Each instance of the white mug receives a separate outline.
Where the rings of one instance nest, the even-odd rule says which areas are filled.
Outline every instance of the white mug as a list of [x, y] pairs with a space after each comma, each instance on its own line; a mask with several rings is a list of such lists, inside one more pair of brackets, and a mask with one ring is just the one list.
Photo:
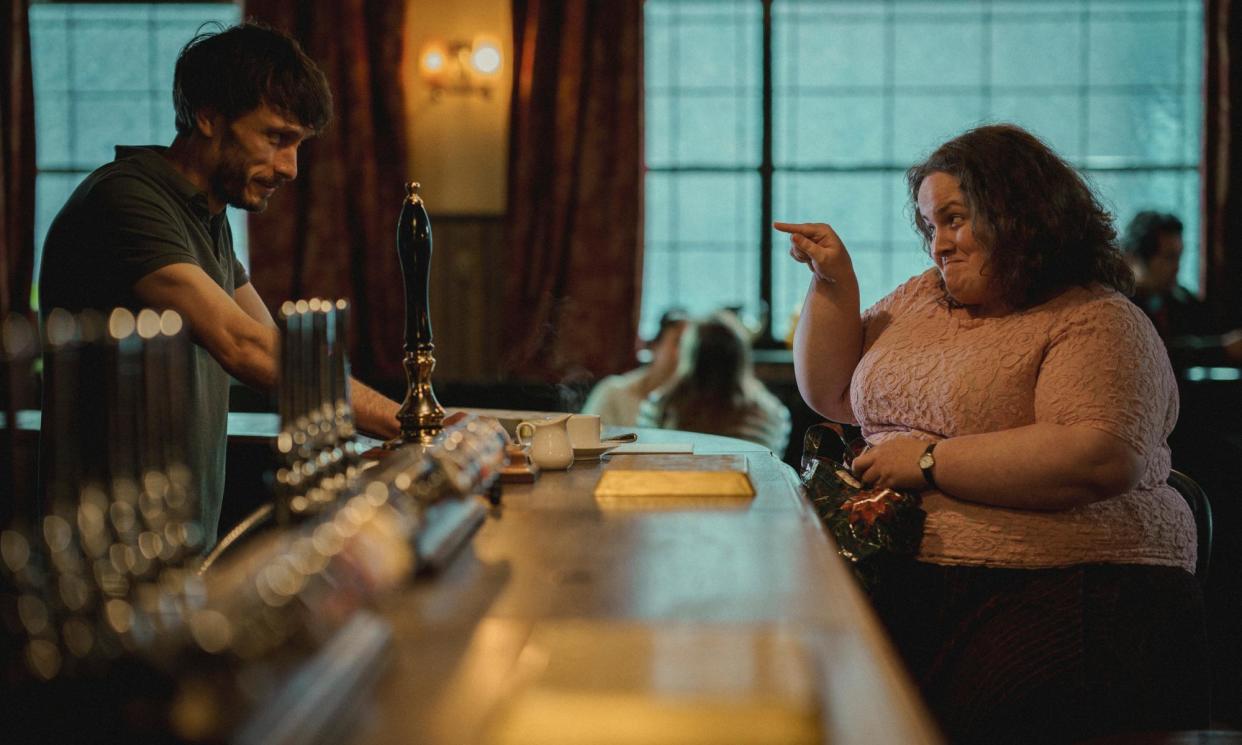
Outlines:
[[529, 455], [532, 461], [541, 468], [547, 470], [562, 470], [568, 468], [574, 460], [574, 456], [567, 429], [568, 414], [552, 419], [520, 422], [516, 428], [516, 438], [519, 444], [529, 448]]
[[570, 416], [568, 422], [568, 433], [571, 445], [575, 449], [588, 449], [601, 447], [601, 421], [599, 415], [574, 414]]

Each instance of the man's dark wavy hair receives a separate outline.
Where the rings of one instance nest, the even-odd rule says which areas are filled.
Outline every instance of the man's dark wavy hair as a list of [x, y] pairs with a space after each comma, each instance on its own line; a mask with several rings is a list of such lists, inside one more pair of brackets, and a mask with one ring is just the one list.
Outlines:
[[179, 54], [175, 67], [173, 93], [177, 132], [185, 136], [195, 131], [195, 113], [210, 109], [231, 121], [264, 104], [314, 132], [321, 132], [331, 120], [332, 98], [325, 75], [291, 37], [264, 24], [249, 21], [235, 26], [200, 33], [188, 42]]
[[1127, 226], [1124, 232], [1121, 243], [1125, 252], [1140, 259], [1146, 264], [1156, 254], [1161, 234], [1183, 235], [1183, 222], [1173, 214], [1145, 210], [1137, 213]]
[[915, 229], [922, 237], [925, 251], [931, 253], [931, 231], [918, 209], [918, 192], [925, 178], [938, 171], [956, 177], [970, 209], [975, 238], [990, 249], [989, 278], [1000, 289], [1004, 302], [1014, 309], [1024, 309], [1039, 304], [1071, 286], [1084, 286], [1097, 282], [1127, 294], [1133, 291], [1134, 275], [1120, 253], [1112, 218], [1080, 175], [1040, 139], [1012, 123], [977, 127], [941, 145], [923, 162], [912, 166], [906, 173]]

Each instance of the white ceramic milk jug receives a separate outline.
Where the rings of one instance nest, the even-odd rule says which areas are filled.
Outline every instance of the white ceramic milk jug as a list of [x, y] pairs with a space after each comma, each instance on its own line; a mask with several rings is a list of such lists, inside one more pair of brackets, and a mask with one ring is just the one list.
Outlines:
[[567, 425], [570, 415], [565, 414], [560, 416], [544, 420], [524, 421], [517, 425], [516, 434], [518, 442], [523, 446], [529, 446], [529, 454], [532, 461], [541, 468], [547, 470], [562, 470], [568, 468], [575, 459], [568, 432]]

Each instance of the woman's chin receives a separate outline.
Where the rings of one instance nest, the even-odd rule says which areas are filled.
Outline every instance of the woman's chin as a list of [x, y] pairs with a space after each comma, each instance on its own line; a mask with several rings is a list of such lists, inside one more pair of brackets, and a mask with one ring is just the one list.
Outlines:
[[974, 293], [958, 291], [956, 292], [950, 287], [946, 287], [946, 293], [951, 300], [956, 304], [960, 306], [967, 307], [978, 305], [982, 300]]

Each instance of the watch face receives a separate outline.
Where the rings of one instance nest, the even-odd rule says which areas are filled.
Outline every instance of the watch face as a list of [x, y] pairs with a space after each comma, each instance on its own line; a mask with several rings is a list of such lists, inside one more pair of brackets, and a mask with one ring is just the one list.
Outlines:
[[924, 453], [919, 460], [919, 467], [922, 469], [927, 469], [931, 468], [935, 465], [934, 456], [930, 453]]

